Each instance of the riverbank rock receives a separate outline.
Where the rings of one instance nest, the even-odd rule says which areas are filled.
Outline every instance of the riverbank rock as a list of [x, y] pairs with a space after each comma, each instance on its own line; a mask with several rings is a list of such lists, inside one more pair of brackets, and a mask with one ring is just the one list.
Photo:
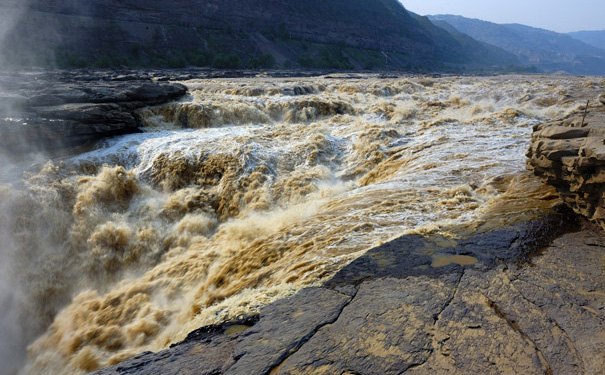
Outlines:
[[596, 105], [589, 107], [585, 119], [583, 110], [579, 111], [564, 119], [541, 124], [535, 127], [530, 148], [527, 154], [528, 159], [527, 167], [545, 182], [555, 187], [565, 203], [577, 213], [599, 224], [605, 229], [605, 107]]
[[[557, 239], [538, 256], [528, 259], [527, 245], [554, 224], [543, 222], [480, 235], [445, 247], [442, 240], [418, 236], [404, 236], [372, 250], [346, 267], [322, 287], [308, 288], [291, 297], [266, 306], [257, 317], [202, 328], [190, 334], [186, 340], [158, 353], [148, 352], [95, 373], [99, 375], [134, 374], [423, 374], [600, 374], [605, 372], [605, 277], [602, 264], [605, 253], [605, 241], [602, 234], [589, 229], [563, 235]], [[437, 268], [433, 251], [438, 251], [440, 260], [449, 255], [452, 262], [441, 262]]]
[[0, 148], [12, 154], [33, 151], [55, 151], [83, 145], [102, 138], [139, 131], [140, 120], [135, 112], [138, 108], [165, 103], [179, 98], [187, 93], [186, 86], [176, 83], [158, 82], [158, 78], [147, 72], [86, 71], [21, 72], [8, 72], [0, 73]]

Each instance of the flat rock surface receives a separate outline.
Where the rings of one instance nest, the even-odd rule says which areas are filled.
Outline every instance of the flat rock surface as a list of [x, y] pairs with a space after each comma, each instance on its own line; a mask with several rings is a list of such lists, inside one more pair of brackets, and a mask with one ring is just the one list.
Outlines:
[[527, 153], [528, 159], [527, 166], [539, 177], [545, 182], [554, 186], [557, 190], [566, 204], [576, 212], [591, 220], [599, 223], [605, 229], [605, 107], [600, 100], [593, 100], [585, 111], [580, 110], [563, 119], [541, 124], [535, 127], [530, 148]]
[[500, 230], [437, 249], [442, 254], [464, 254], [477, 260], [474, 264], [464, 266], [454, 261], [442, 267], [432, 267], [433, 257], [421, 254], [438, 243], [418, 236], [405, 236], [370, 251], [347, 267], [322, 287], [305, 289], [294, 296], [271, 304], [246, 322], [228, 322], [218, 326], [204, 327], [193, 333], [184, 341], [156, 354], [146, 353], [115, 366], [100, 370], [97, 374], [451, 374], [605, 374], [605, 240], [600, 229], [587, 228], [560, 236], [538, 255], [523, 254], [521, 243], [530, 243], [531, 237], [544, 228], [537, 224]]
[[159, 82], [173, 78], [169, 73], [162, 75], [158, 72], [149, 71], [135, 72], [103, 71], [81, 71], [0, 72], [0, 148], [12, 153], [22, 153], [30, 151], [55, 151], [66, 148], [78, 146], [103, 138], [116, 135], [137, 132], [141, 123], [135, 110], [146, 106], [160, 104], [177, 99], [187, 93], [186, 86], [176, 83]]

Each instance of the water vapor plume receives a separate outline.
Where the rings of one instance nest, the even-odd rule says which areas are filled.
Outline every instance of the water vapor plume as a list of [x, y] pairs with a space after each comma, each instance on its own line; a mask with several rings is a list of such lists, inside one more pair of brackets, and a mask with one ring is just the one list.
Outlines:
[[23, 47], [14, 33], [16, 27], [21, 21], [25, 14], [30, 1], [28, 0], [21, 1], [15, 0], [5, 0], [0, 6], [0, 52], [0, 69], [13, 66], [16, 57]]
[[[0, 372], [4, 374], [16, 374], [25, 359], [26, 354], [25, 349], [28, 341], [34, 338], [36, 334], [27, 334], [23, 327], [33, 322], [27, 320], [31, 315], [23, 311], [27, 298], [20, 281], [23, 275], [18, 259], [20, 255], [16, 250], [16, 240], [13, 232], [14, 224], [14, 203], [18, 198], [18, 194], [14, 186], [19, 179], [23, 169], [15, 160], [19, 158], [3, 148], [0, 143], [0, 222], [0, 317]], [[30, 1], [4, 0], [0, 6], [0, 129], [14, 125], [12, 121], [14, 117], [20, 117], [25, 99], [11, 91], [10, 78], [12, 74], [3, 70], [15, 67], [16, 58], [24, 47], [15, 33], [15, 29], [25, 16]], [[31, 158], [39, 158], [33, 154]]]
[[8, 370], [9, 374], [16, 371], [25, 358], [25, 346], [27, 343], [21, 327], [19, 323], [21, 300], [23, 293], [20, 289], [19, 284], [15, 282], [18, 277], [13, 266], [13, 255], [10, 250], [14, 248], [12, 234], [8, 229], [11, 218], [10, 211], [11, 213], [10, 203], [12, 199], [12, 192], [10, 187], [5, 185], [0, 184], [0, 219], [0, 315], [3, 319], [0, 319], [0, 362], [4, 368], [0, 371]]

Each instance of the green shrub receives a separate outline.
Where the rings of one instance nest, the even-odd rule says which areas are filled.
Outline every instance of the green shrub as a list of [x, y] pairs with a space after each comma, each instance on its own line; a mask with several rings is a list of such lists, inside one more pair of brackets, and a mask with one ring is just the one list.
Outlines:
[[304, 53], [302, 53], [298, 56], [297, 61], [299, 65], [305, 68], [311, 68], [315, 66], [315, 62], [313, 58], [313, 57], [308, 54]]
[[59, 68], [84, 68], [90, 66], [90, 61], [84, 58], [79, 56], [73, 55], [67, 52], [60, 52], [56, 54], [56, 63]]
[[349, 69], [353, 69], [353, 65], [349, 61], [347, 57], [343, 55], [341, 49], [333, 47], [332, 48], [326, 47], [320, 50], [317, 62], [317, 66], [324, 69], [340, 69], [344, 70]]
[[192, 56], [191, 61], [192, 65], [200, 67], [203, 67], [210, 66], [212, 62], [212, 58], [210, 54], [204, 50], [200, 50]]
[[242, 64], [241, 58], [238, 54], [234, 53], [228, 54], [221, 54], [214, 56], [211, 66], [214, 68], [223, 69], [235, 69], [239, 68]]
[[293, 69], [295, 66], [294, 62], [290, 60], [286, 60], [285, 62], [284, 60], [283, 67], [285, 69]]
[[258, 57], [252, 57], [248, 60], [247, 67], [255, 69], [264, 68], [266, 69], [274, 67], [276, 63], [275, 58], [270, 54], [265, 54], [265, 55]]

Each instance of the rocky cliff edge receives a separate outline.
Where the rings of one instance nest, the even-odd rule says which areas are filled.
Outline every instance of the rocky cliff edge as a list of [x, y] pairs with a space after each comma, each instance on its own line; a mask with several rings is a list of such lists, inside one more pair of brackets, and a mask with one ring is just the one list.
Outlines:
[[167, 73], [162, 72], [110, 71], [79, 71], [44, 71], [0, 72], [0, 151], [5, 151], [12, 155], [35, 151], [47, 151], [54, 152], [91, 143], [103, 138], [140, 131], [141, 121], [135, 112], [138, 108], [165, 103], [177, 99], [187, 93], [186, 86], [176, 83], [158, 82], [166, 78]]
[[527, 153], [528, 159], [527, 166], [531, 170], [546, 183], [555, 187], [565, 203], [577, 213], [600, 225], [605, 229], [605, 96], [601, 95], [597, 100], [590, 101], [587, 108], [583, 107], [564, 119], [540, 124], [535, 127], [530, 148]]

